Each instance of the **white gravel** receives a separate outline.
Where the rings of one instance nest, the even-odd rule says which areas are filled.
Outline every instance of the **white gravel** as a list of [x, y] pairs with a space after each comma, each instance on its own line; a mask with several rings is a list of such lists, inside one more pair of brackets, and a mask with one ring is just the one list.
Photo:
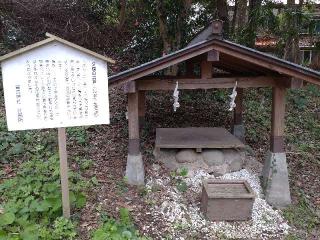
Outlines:
[[[235, 239], [281, 239], [287, 234], [290, 227], [281, 215], [281, 211], [273, 209], [263, 198], [262, 189], [261, 189], [258, 176], [250, 171], [244, 169], [237, 172], [226, 174], [219, 178], [228, 179], [246, 179], [256, 194], [256, 198], [253, 207], [252, 220], [248, 221], [230, 222], [215, 222], [207, 221], [200, 212], [200, 199], [201, 187], [203, 178], [215, 178], [203, 170], [199, 170], [193, 173], [189, 173], [183, 180], [187, 183], [188, 189], [186, 193], [179, 192], [175, 186], [173, 181], [167, 176], [157, 176], [148, 180], [146, 186], [149, 191], [148, 198], [155, 203], [151, 206], [150, 213], [157, 221], [161, 221], [166, 227], [166, 229], [157, 229], [152, 226], [145, 226], [146, 230], [151, 228], [158, 233], [159, 239], [164, 239], [169, 236], [173, 239], [188, 239], [192, 237], [199, 239], [230, 238]], [[153, 191], [155, 186], [162, 191]], [[166, 236], [162, 235], [165, 231]]]

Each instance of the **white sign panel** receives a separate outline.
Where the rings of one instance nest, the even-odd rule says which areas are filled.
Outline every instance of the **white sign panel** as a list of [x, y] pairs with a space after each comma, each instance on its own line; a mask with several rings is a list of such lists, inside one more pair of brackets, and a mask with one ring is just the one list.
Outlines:
[[107, 73], [107, 66], [106, 62], [75, 49], [64, 45], [58, 42], [53, 42], [48, 44], [11, 58], [1, 63], [2, 70], [6, 112], [8, 129], [13, 130], [52, 128], [101, 124], [109, 124], [108, 78]]

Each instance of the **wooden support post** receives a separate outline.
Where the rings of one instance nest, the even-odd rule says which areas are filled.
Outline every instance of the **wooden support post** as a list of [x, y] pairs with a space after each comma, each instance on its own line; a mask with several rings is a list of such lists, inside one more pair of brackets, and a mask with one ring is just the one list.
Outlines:
[[238, 88], [237, 91], [237, 95], [235, 101], [236, 106], [234, 110], [234, 117], [233, 122], [232, 133], [243, 142], [245, 142], [245, 129], [243, 123], [243, 116], [242, 118], [243, 110], [243, 95], [244, 89], [242, 88]]
[[140, 153], [139, 128], [139, 108], [138, 104], [139, 96], [138, 92], [134, 92], [136, 93], [128, 93], [128, 117], [129, 123], [128, 121], [129, 129], [129, 151], [128, 153], [132, 155], [136, 155]]
[[212, 78], [212, 62], [204, 61], [202, 61], [201, 64], [201, 78]]
[[276, 153], [284, 152], [284, 139], [285, 115], [285, 98], [286, 88], [279, 86], [273, 88], [272, 109], [272, 124], [271, 131], [270, 144], [270, 148], [271, 152]]
[[288, 173], [285, 150], [284, 143], [285, 110], [285, 96], [286, 88], [280, 85], [273, 87], [272, 112], [272, 122], [270, 142], [270, 151], [266, 159], [263, 167], [262, 176], [262, 183], [266, 200], [268, 203], [277, 208], [283, 208], [288, 206], [291, 202], [290, 188], [289, 186]]
[[145, 121], [146, 101], [145, 103], [146, 99], [145, 97], [146, 91], [139, 91], [138, 94], [139, 92], [138, 101], [138, 109], [139, 119], [139, 123], [140, 127], [144, 126]]
[[126, 175], [128, 183], [132, 185], [144, 185], [144, 168], [143, 163], [142, 156], [140, 152], [139, 127], [139, 92], [137, 91], [134, 93], [128, 93], [128, 112], [129, 140], [128, 153], [126, 171]]
[[241, 88], [238, 88], [237, 91], [237, 95], [235, 101], [236, 106], [234, 110], [234, 125], [241, 125], [243, 122], [242, 116], [243, 112], [243, 90], [245, 89]]
[[68, 164], [67, 159], [66, 138], [66, 132], [65, 128], [58, 128], [58, 139], [59, 147], [60, 167], [61, 182], [62, 196], [63, 216], [66, 218], [70, 218], [70, 202], [69, 197], [68, 176]]

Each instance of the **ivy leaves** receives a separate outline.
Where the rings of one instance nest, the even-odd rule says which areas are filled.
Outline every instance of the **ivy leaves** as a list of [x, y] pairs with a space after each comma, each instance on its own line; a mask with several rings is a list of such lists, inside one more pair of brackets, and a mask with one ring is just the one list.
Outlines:
[[49, 156], [55, 146], [56, 138], [52, 132], [42, 131], [36, 130], [27, 132], [23, 131], [11, 132], [7, 131], [7, 126], [5, 120], [0, 118], [0, 150], [1, 154], [0, 163], [7, 163], [11, 161], [15, 160], [15, 158], [26, 159], [35, 155], [45, 156]]
[[0, 215], [0, 227], [12, 224], [14, 222], [15, 218], [15, 214], [10, 212], [5, 213], [1, 214]]
[[93, 232], [92, 240], [96, 240], [120, 240], [118, 239], [125, 240], [148, 240], [148, 239], [144, 237], [140, 237], [138, 231], [135, 229], [130, 216], [129, 210], [125, 208], [121, 208], [120, 211], [120, 221], [117, 221], [113, 219], [106, 216], [103, 218], [104, 222], [98, 229]]
[[[59, 163], [58, 156], [55, 155], [47, 159], [41, 159], [35, 158], [22, 164], [19, 169], [16, 176], [10, 179], [6, 180], [0, 185], [1, 199], [4, 203], [0, 212], [0, 239], [74, 239], [75, 234], [75, 230], [72, 224], [59, 218], [62, 214], [61, 191], [60, 186]], [[75, 208], [82, 208], [86, 203], [86, 195], [82, 192], [86, 184], [78, 173], [70, 172], [70, 187], [72, 190], [70, 194], [70, 199], [71, 205]], [[55, 228], [67, 228], [71, 235], [64, 238], [59, 237], [63, 233]], [[56, 230], [56, 238], [51, 237]]]

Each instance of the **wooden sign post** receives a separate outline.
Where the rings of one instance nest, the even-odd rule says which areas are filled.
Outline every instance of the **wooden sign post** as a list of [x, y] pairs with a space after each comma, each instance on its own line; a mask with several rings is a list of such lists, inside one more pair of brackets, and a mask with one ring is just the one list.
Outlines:
[[9, 131], [18, 130], [53, 128], [58, 128], [58, 135], [62, 194], [63, 216], [69, 219], [70, 215], [70, 207], [68, 177], [68, 168], [66, 142], [66, 132], [65, 127], [80, 126], [100, 124], [109, 124], [108, 76], [106, 62], [114, 63], [113, 60], [88, 50], [50, 34], [48, 34], [49, 38], [42, 41], [19, 50], [0, 57], [3, 79], [7, 123]]
[[61, 186], [62, 192], [63, 217], [69, 218], [70, 216], [70, 203], [69, 196], [68, 175], [68, 163], [67, 158], [66, 137], [66, 129], [64, 128], [58, 128], [58, 138], [59, 148], [60, 166]]

